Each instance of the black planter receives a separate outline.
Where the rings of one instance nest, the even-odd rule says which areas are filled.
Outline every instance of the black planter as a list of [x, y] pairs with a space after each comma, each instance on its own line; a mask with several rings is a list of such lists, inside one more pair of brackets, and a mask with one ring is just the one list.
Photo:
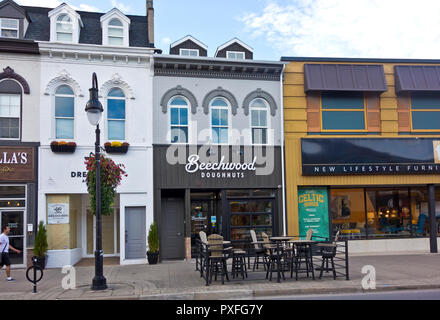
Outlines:
[[147, 256], [149, 264], [156, 264], [158, 263], [159, 253], [159, 252], [154, 253], [148, 252], [147, 251]]
[[52, 152], [57, 153], [74, 153], [76, 149], [76, 146], [62, 145], [51, 145], [51, 148]]
[[37, 265], [38, 266], [42, 269], [44, 270], [47, 264], [47, 255], [41, 257], [33, 256], [32, 259], [33, 265]]
[[113, 147], [115, 146], [105, 146], [105, 148], [106, 152], [112, 154], [110, 153], [117, 154], [124, 154], [128, 152], [128, 147], [130, 146]]

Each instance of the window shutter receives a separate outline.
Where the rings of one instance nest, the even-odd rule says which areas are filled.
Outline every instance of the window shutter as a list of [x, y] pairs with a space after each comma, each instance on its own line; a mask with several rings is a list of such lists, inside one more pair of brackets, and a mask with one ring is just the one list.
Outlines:
[[408, 94], [400, 94], [402, 95], [398, 95], [397, 100], [398, 109], [397, 107], [398, 115], [398, 131], [401, 132], [411, 132], [411, 125], [410, 120], [411, 122], [410, 111], [410, 95]]
[[365, 93], [366, 110], [367, 120], [367, 124], [366, 124], [368, 132], [380, 132], [381, 130], [381, 125], [380, 102], [380, 98], [378, 94], [372, 93]]
[[320, 93], [312, 92], [314, 93], [309, 93], [307, 96], [307, 128], [308, 132], [320, 132], [321, 130], [321, 120], [320, 109], [321, 97]]

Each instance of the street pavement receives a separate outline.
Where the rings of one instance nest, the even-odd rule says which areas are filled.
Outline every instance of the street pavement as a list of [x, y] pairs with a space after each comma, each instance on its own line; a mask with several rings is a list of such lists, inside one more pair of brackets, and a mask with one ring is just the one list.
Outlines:
[[[265, 279], [265, 271], [255, 272], [249, 271], [249, 278], [245, 280], [240, 279], [231, 279], [223, 285], [219, 280], [207, 287], [204, 280], [195, 269], [195, 262], [175, 261], [168, 261], [155, 265], [142, 265], [124, 266], [114, 265], [104, 266], [104, 274], [107, 280], [109, 290], [92, 292], [90, 287], [94, 274], [94, 266], [75, 267], [76, 283], [75, 289], [63, 289], [62, 282], [65, 276], [60, 269], [51, 269], [45, 270], [43, 279], [38, 285], [38, 294], [32, 294], [33, 285], [25, 279], [25, 270], [13, 270], [12, 274], [16, 281], [7, 283], [4, 271], [0, 271], [0, 300], [23, 299], [41, 300], [76, 299], [119, 299], [192, 300], [241, 299], [251, 299], [265, 297], [324, 294], [344, 294], [349, 296], [356, 293], [371, 292], [362, 288], [362, 280], [365, 276], [362, 272], [362, 268], [367, 265], [374, 266], [376, 273], [376, 288], [373, 292], [381, 292], [393, 290], [417, 290], [440, 289], [440, 254], [413, 254], [405, 255], [350, 256], [350, 278], [348, 282], [343, 276], [333, 280], [331, 273], [324, 275], [323, 279], [307, 279], [303, 273], [298, 281], [290, 278], [290, 274], [286, 274], [286, 280], [276, 283], [276, 277], [271, 281]], [[319, 262], [318, 258], [315, 263]]]

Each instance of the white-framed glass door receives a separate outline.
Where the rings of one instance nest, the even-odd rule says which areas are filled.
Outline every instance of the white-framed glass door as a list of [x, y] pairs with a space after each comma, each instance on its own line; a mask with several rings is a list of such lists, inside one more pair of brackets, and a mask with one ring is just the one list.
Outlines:
[[25, 210], [18, 210], [0, 209], [0, 226], [9, 226], [10, 228], [9, 239], [10, 245], [16, 249], [21, 251], [20, 255], [10, 250], [9, 251], [9, 255], [12, 265], [20, 266], [24, 266], [26, 264], [25, 257], [26, 242], [25, 235]]

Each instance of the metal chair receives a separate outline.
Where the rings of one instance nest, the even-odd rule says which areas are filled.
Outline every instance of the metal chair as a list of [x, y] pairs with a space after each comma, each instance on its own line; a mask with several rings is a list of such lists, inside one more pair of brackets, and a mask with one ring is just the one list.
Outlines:
[[[335, 236], [334, 241], [333, 243], [324, 243], [319, 245], [321, 252], [322, 260], [319, 279], [320, 278], [321, 280], [324, 270], [325, 270], [327, 274], [330, 270], [333, 272], [333, 277], [335, 281], [336, 279], [336, 271], [334, 261], [337, 251], [337, 243], [339, 236], [340, 231], [338, 231]], [[331, 263], [331, 268], [329, 268], [329, 259]], [[325, 269], [324, 267], [325, 264]]]
[[[282, 246], [274, 246], [270, 244], [269, 238], [267, 234], [263, 232], [262, 235], [264, 242], [267, 242], [264, 244], [265, 252], [265, 257], [267, 266], [266, 279], [272, 280], [272, 274], [275, 269], [282, 274], [283, 280], [285, 280], [284, 268], [282, 268], [281, 264], [281, 260], [284, 255], [284, 251]], [[270, 273], [270, 278], [269, 276]]]

